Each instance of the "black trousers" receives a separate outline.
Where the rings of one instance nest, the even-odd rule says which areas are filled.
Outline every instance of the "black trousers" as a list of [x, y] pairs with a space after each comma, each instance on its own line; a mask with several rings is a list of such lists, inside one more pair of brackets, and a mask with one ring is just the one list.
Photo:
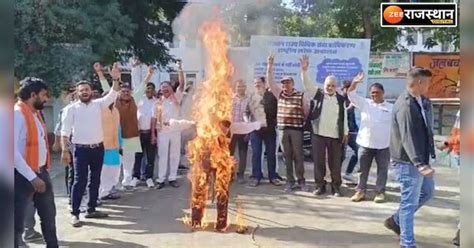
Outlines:
[[46, 243], [47, 248], [58, 247], [58, 243], [56, 231], [56, 223], [55, 219], [56, 215], [56, 208], [54, 200], [54, 195], [51, 181], [49, 173], [44, 166], [36, 176], [43, 180], [46, 185], [46, 190], [42, 193], [35, 192], [32, 184], [28, 180], [15, 170], [15, 209], [14, 213], [15, 217], [15, 247], [18, 247], [21, 240], [24, 229], [25, 218], [26, 214], [26, 208], [29, 201], [33, 201], [35, 207], [40, 218], [42, 234]]
[[326, 172], [326, 150], [328, 157], [328, 165], [330, 170], [331, 178], [331, 186], [336, 188], [340, 187], [342, 183], [341, 174], [342, 159], [343, 143], [338, 139], [326, 137], [321, 136], [312, 134], [312, 144], [314, 164], [314, 171], [315, 183], [317, 187], [324, 187], [326, 183], [324, 179]]
[[247, 135], [239, 134], [234, 134], [231, 139], [230, 146], [230, 156], [234, 156], [235, 153], [238, 146], [239, 154], [239, 160], [238, 164], [237, 177], [239, 178], [243, 178], [246, 168], [247, 159], [248, 145], [249, 141]]
[[133, 177], [140, 179], [141, 177], [141, 166], [144, 154], [146, 158], [145, 177], [147, 179], [153, 178], [155, 158], [157, 150], [157, 146], [155, 144], [151, 144], [151, 132], [146, 132], [141, 131], [140, 136], [140, 140], [142, 151], [142, 153], [135, 153], [135, 161], [133, 171]]

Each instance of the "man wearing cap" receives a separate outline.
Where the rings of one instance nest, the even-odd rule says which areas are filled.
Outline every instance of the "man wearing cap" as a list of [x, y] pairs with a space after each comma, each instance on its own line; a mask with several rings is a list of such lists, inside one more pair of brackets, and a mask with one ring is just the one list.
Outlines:
[[67, 166], [72, 159], [68, 150], [69, 139], [71, 135], [74, 146], [74, 183], [72, 189], [72, 213], [71, 223], [73, 227], [80, 227], [81, 223], [79, 219], [81, 201], [86, 188], [90, 170], [89, 195], [89, 200], [86, 218], [104, 218], [108, 215], [96, 210], [100, 181], [101, 172], [104, 158], [104, 153], [102, 119], [102, 109], [107, 107], [115, 101], [118, 95], [120, 72], [119, 68], [113, 68], [111, 74], [113, 81], [113, 85], [112, 89], [105, 97], [97, 99], [92, 99], [92, 90], [91, 83], [87, 81], [80, 81], [77, 85], [77, 91], [79, 100], [74, 103], [67, 109], [63, 115], [63, 125], [61, 129], [62, 143], [62, 163]]
[[[285, 188], [285, 192], [291, 192], [294, 188], [298, 187], [303, 191], [309, 191], [305, 183], [304, 172], [303, 137], [303, 130], [304, 124], [308, 111], [308, 103], [302, 92], [297, 91], [294, 87], [294, 80], [290, 77], [284, 77], [281, 81], [281, 86], [274, 83], [273, 72], [273, 66], [274, 58], [272, 55], [267, 58], [267, 73], [266, 77], [270, 88], [272, 92], [278, 99], [277, 125], [282, 141], [286, 168], [287, 180]], [[296, 186], [296, 181], [293, 174], [293, 163], [296, 173], [297, 181], [298, 185]]]
[[324, 178], [326, 174], [326, 150], [328, 157], [328, 163], [331, 175], [331, 184], [332, 194], [337, 197], [341, 196], [340, 187], [342, 183], [341, 175], [342, 157], [343, 146], [347, 143], [349, 130], [348, 128], [347, 113], [345, 109], [345, 100], [343, 96], [336, 92], [337, 83], [336, 77], [331, 75], [326, 77], [323, 89], [320, 88], [312, 82], [307, 74], [309, 63], [309, 56], [303, 56], [300, 60], [301, 65], [303, 85], [305, 92], [309, 96], [313, 97], [311, 110], [309, 117], [311, 120], [312, 129], [313, 133], [312, 138], [312, 146], [316, 189], [313, 193], [320, 196], [326, 192], [326, 182]]
[[27, 77], [19, 83], [21, 84], [18, 94], [19, 99], [14, 108], [14, 161], [15, 169], [14, 173], [15, 193], [15, 247], [23, 245], [22, 236], [24, 229], [24, 225], [26, 210], [29, 201], [33, 201], [34, 205], [38, 212], [41, 222], [42, 232], [46, 243], [46, 247], [58, 247], [58, 242], [56, 232], [56, 210], [51, 180], [49, 173], [50, 157], [48, 146], [46, 126], [41, 111], [48, 99], [48, 92], [46, 84], [40, 79]]

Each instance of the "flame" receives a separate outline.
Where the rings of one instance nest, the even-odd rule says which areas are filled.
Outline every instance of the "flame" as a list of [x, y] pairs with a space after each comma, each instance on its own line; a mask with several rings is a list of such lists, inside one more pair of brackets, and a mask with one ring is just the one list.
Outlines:
[[[232, 106], [232, 93], [230, 81], [233, 71], [233, 67], [229, 60], [227, 53], [228, 43], [228, 37], [222, 25], [219, 21], [211, 21], [203, 24], [199, 30], [202, 37], [202, 41], [208, 52], [207, 78], [204, 82], [200, 84], [197, 94], [196, 101], [193, 106], [192, 115], [193, 119], [197, 124], [197, 137], [190, 142], [188, 146], [188, 154], [189, 160], [192, 165], [191, 175], [192, 187], [191, 209], [198, 209], [201, 213], [201, 220], [204, 220], [206, 204], [209, 196], [209, 177], [215, 173], [215, 178], [214, 186], [218, 203], [218, 212], [219, 210], [219, 202], [223, 202], [228, 202], [229, 198], [228, 188], [231, 181], [234, 162], [230, 154], [229, 147], [230, 139], [228, 136], [228, 128], [221, 124], [230, 119]], [[226, 203], [225, 206], [227, 212], [227, 207]]]
[[237, 206], [237, 210], [236, 219], [235, 221], [237, 226], [237, 230], [235, 230], [239, 233], [245, 233], [247, 230], [248, 229], [246, 225], [245, 221], [243, 217], [243, 212], [242, 203], [238, 201], [236, 204]]

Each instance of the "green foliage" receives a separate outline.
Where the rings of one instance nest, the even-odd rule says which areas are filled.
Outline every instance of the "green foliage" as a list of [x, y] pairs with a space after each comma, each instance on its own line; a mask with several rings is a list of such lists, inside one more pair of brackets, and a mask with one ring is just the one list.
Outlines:
[[172, 39], [171, 22], [185, 4], [172, 1], [92, 0], [87, 1], [67, 0], [17, 0], [15, 7], [15, 76], [19, 79], [28, 76], [34, 76], [42, 78], [49, 83], [52, 95], [56, 96], [65, 85], [71, 81], [90, 77], [92, 65], [95, 61], [100, 61], [106, 65], [118, 60], [125, 60], [132, 55], [138, 55], [143, 62], [154, 63], [164, 66], [169, 63], [172, 59], [163, 43]]

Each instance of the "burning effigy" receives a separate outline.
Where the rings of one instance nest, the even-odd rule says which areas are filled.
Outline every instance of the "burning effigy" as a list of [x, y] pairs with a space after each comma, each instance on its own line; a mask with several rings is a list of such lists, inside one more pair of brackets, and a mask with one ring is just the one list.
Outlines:
[[[193, 106], [192, 117], [196, 124], [197, 136], [188, 144], [188, 157], [192, 167], [190, 176], [192, 184], [191, 209], [191, 216], [189, 221], [193, 229], [202, 228], [211, 184], [213, 184], [217, 202], [217, 220], [214, 228], [219, 231], [225, 231], [228, 226], [227, 218], [229, 198], [229, 189], [235, 164], [229, 150], [230, 136], [230, 122], [232, 107], [232, 98], [231, 79], [233, 68], [227, 55], [228, 43], [228, 36], [220, 22], [216, 21], [203, 23], [200, 29], [200, 35], [208, 54], [207, 76], [205, 81], [201, 83]], [[214, 182], [210, 183], [212, 178]]]

